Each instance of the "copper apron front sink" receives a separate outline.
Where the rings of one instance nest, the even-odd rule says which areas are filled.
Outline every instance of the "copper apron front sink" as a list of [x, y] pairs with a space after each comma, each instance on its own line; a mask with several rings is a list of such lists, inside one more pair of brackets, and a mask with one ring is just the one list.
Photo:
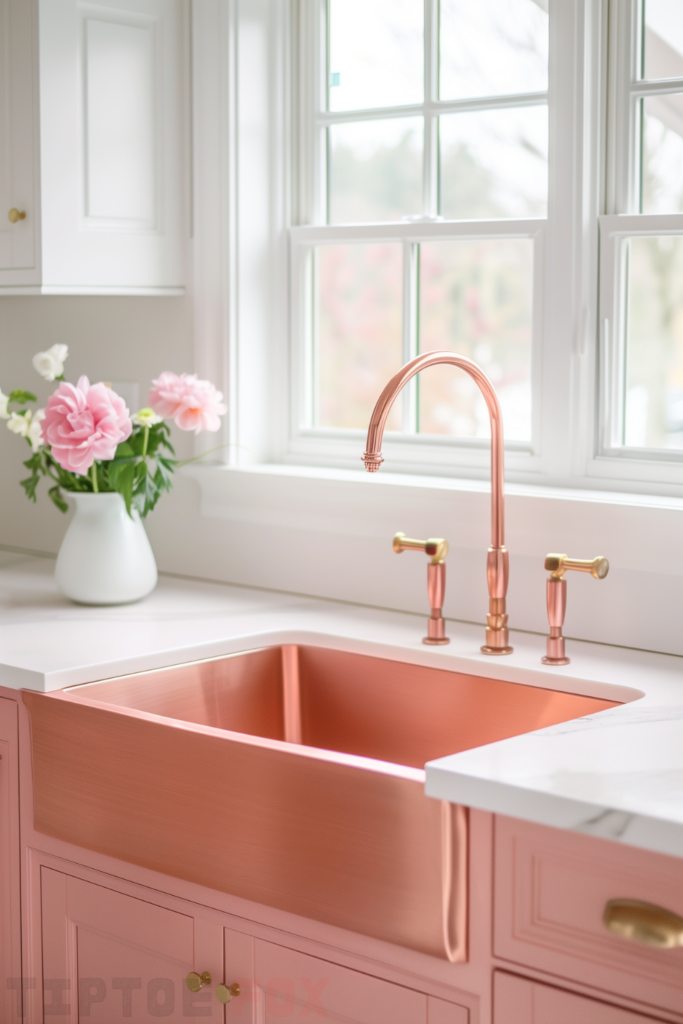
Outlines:
[[467, 959], [467, 809], [425, 797], [423, 765], [429, 760], [612, 707], [615, 702], [319, 647], [284, 645], [79, 686], [50, 694], [23, 692], [32, 722], [36, 828], [43, 833], [195, 883], [454, 961]]

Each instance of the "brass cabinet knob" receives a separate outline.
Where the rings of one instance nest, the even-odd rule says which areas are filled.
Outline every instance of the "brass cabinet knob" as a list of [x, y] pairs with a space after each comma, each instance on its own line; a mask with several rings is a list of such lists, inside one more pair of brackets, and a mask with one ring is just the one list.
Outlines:
[[25, 211], [20, 211], [15, 208], [11, 208], [8, 214], [8, 218], [11, 223], [15, 223], [26, 218], [26, 214]]
[[630, 941], [656, 948], [665, 949], [683, 946], [683, 918], [673, 912], [653, 904], [631, 899], [612, 899], [607, 902], [603, 916], [603, 922], [607, 930], [620, 937]]
[[201, 974], [201, 975], [195, 972], [191, 972], [187, 975], [186, 982], [188, 988], [193, 992], [199, 992], [202, 987], [211, 985], [212, 979], [210, 972], [206, 971]]
[[231, 998], [238, 997], [241, 993], [241, 989], [239, 983], [234, 983], [229, 986], [222, 983], [216, 986], [215, 994], [220, 1003], [226, 1004], [231, 1001]]

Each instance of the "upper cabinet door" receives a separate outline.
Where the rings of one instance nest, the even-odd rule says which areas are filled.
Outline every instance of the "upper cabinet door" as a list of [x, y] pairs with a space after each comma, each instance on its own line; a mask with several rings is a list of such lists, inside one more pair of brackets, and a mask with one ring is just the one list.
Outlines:
[[[16, 238], [32, 224], [39, 234], [38, 275], [1, 272], [9, 264], [0, 261], [0, 293], [85, 294], [179, 294], [184, 284], [187, 191], [183, 168], [187, 150], [185, 45], [187, 17], [186, 0], [109, 0], [105, 3], [53, 0], [0, 0], [8, 9], [3, 56], [5, 79], [13, 79], [8, 56], [20, 42], [37, 67], [37, 133], [40, 162], [39, 202], [26, 201], [26, 220], [14, 225]], [[16, 154], [15, 162], [29, 165], [30, 133], [20, 131], [22, 118], [5, 114], [5, 148]], [[30, 127], [30, 74], [24, 70], [21, 93]], [[33, 12], [31, 47], [27, 46], [26, 24]], [[28, 13], [11, 18], [14, 8], [25, 8]], [[11, 202], [15, 206], [25, 201], [18, 196]]]
[[34, 178], [35, 156], [36, 112], [34, 108], [36, 70], [34, 56], [35, 7], [29, 0], [0, 0], [0, 271], [9, 271], [5, 276], [12, 280], [37, 283], [35, 234], [37, 223], [38, 187]]

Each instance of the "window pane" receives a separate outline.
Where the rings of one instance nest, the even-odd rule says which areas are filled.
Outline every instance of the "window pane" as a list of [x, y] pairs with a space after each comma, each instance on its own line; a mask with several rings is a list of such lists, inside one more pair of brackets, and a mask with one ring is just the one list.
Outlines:
[[367, 222], [397, 220], [406, 215], [420, 215], [422, 208], [422, 169], [423, 123], [421, 118], [403, 118], [376, 122], [360, 122], [330, 127], [329, 190], [329, 223]]
[[[398, 244], [354, 244], [322, 246], [317, 249], [317, 338], [315, 371], [317, 380], [316, 426], [367, 429], [372, 410], [384, 386], [402, 364], [402, 247]], [[401, 406], [397, 402], [390, 415], [386, 429], [397, 430], [401, 425]]]
[[423, 0], [330, 0], [330, 55], [328, 89], [328, 110], [335, 111], [420, 103], [423, 98]]
[[683, 238], [666, 236], [631, 239], [629, 245], [628, 315], [624, 443], [628, 446], [683, 449]]
[[681, 172], [683, 165], [683, 93], [666, 96], [651, 97], [641, 101], [643, 114], [642, 127], [642, 194], [641, 213], [670, 213], [683, 212], [683, 178]]
[[[419, 344], [421, 352], [440, 349], [458, 352], [473, 359], [483, 368], [494, 384], [501, 404], [506, 440], [527, 441], [531, 439], [532, 245], [529, 239], [501, 239], [437, 242], [420, 245], [420, 311]], [[419, 384], [419, 430], [424, 433], [453, 434], [463, 437], [490, 437], [488, 411], [474, 382], [463, 372], [450, 367], [435, 367], [421, 374]]]
[[446, 219], [458, 219], [545, 216], [547, 211], [548, 151], [548, 118], [546, 105], [519, 109], [482, 111], [440, 117], [440, 212]]
[[683, 5], [680, 0], [645, 0], [644, 59], [643, 77], [647, 79], [655, 79], [683, 77]]
[[442, 100], [547, 90], [548, 85], [548, 29], [547, 0], [466, 0], [440, 0], [440, 96]]

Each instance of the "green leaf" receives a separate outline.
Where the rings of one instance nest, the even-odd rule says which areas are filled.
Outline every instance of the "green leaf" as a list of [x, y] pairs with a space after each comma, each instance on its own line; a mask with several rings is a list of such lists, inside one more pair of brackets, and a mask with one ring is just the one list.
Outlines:
[[118, 459], [132, 456], [136, 454], [131, 446], [126, 440], [118, 445], [115, 454], [114, 461]]
[[35, 503], [37, 486], [40, 481], [42, 475], [45, 475], [46, 471], [41, 451], [36, 451], [30, 458], [23, 463], [25, 467], [31, 471], [31, 476], [19, 483], [24, 489], [28, 498]]
[[52, 501], [62, 513], [66, 513], [68, 510], [68, 505], [65, 500], [58, 484], [49, 489], [48, 493]]
[[159, 488], [169, 492], [172, 487], [172, 476], [175, 470], [177, 464], [175, 460], [169, 459], [163, 456], [159, 456], [157, 460], [157, 467], [155, 475], [155, 479]]
[[124, 500], [129, 517], [131, 515], [133, 494], [135, 484], [136, 472], [136, 465], [131, 461], [126, 460], [123, 464], [115, 465], [112, 463], [109, 468], [109, 484], [111, 488], [121, 494]]
[[26, 404], [27, 402], [36, 401], [37, 399], [35, 395], [30, 392], [20, 389], [16, 389], [10, 392], [8, 399], [10, 403]]

